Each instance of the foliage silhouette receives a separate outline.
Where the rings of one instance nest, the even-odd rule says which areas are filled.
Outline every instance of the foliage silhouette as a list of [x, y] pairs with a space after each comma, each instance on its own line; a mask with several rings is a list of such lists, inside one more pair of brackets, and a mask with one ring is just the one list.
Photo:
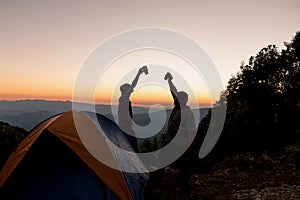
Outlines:
[[[250, 57], [248, 64], [241, 62], [240, 71], [228, 81], [228, 85], [225, 91], [221, 94], [220, 99], [213, 107], [214, 110], [220, 103], [226, 103], [227, 107], [226, 120], [222, 134], [214, 151], [218, 153], [230, 153], [245, 152], [262, 153], [265, 149], [275, 153], [281, 151], [285, 145], [291, 144], [300, 140], [300, 120], [299, 116], [300, 112], [300, 101], [299, 96], [300, 92], [299, 88], [300, 82], [300, 32], [297, 32], [291, 43], [285, 43], [286, 48], [278, 52], [276, 45], [270, 45], [264, 48], [255, 56]], [[210, 117], [210, 112], [200, 124], [195, 144], [199, 146], [207, 129]], [[223, 96], [226, 95], [226, 100]]]
[[19, 143], [26, 135], [27, 137], [28, 132], [22, 128], [12, 126], [7, 123], [4, 122], [0, 122], [0, 169], [10, 154]]

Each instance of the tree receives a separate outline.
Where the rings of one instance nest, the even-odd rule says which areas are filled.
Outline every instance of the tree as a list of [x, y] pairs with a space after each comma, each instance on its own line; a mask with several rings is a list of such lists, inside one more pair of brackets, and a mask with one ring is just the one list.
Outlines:
[[[280, 149], [284, 144], [299, 140], [300, 124], [299, 118], [300, 110], [299, 90], [300, 80], [300, 32], [297, 32], [291, 43], [286, 43], [286, 49], [279, 51], [275, 45], [269, 45], [258, 52], [256, 56], [251, 56], [247, 64], [241, 62], [240, 71], [228, 81], [228, 85], [225, 92], [227, 108], [226, 119], [223, 131], [220, 139], [215, 150], [230, 151], [261, 151], [265, 149], [274, 150]], [[200, 124], [198, 134], [203, 135], [208, 126], [210, 114]], [[220, 100], [214, 105], [214, 108], [225, 99], [221, 96]]]
[[237, 139], [236, 143], [241, 147], [246, 147], [250, 149], [272, 148], [275, 149], [287, 142], [296, 138], [296, 132], [300, 130], [297, 127], [297, 120], [299, 112], [299, 72], [300, 68], [299, 55], [299, 46], [300, 32], [298, 32], [287, 48], [279, 52], [275, 45], [270, 45], [264, 48], [254, 57], [250, 57], [248, 64], [242, 64], [238, 73], [229, 80], [226, 91], [228, 115], [225, 131], [230, 132], [233, 142]]

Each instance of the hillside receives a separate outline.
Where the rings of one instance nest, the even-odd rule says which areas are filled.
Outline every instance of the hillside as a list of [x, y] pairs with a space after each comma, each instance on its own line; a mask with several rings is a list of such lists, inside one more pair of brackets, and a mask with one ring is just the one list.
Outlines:
[[28, 133], [27, 131], [22, 128], [12, 126], [7, 123], [1, 122], [0, 123], [0, 167], [1, 167], [8, 156], [19, 143]]

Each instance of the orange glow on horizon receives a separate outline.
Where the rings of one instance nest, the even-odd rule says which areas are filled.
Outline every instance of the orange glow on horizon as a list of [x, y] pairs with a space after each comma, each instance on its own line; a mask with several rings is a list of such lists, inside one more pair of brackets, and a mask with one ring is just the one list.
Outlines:
[[[60, 101], [72, 101], [72, 95], [61, 95], [59, 94], [55, 95], [47, 94], [49, 95], [43, 94], [28, 94], [25, 93], [21, 94], [0, 94], [0, 100], [12, 101], [23, 100], [39, 100]], [[143, 106], [147, 107], [152, 105], [155, 104], [160, 104], [166, 106], [172, 106], [173, 104], [173, 100], [171, 96], [172, 95], [167, 94], [163, 96], [154, 96], [150, 95], [146, 96], [137, 96], [131, 97], [131, 100], [135, 106]], [[201, 99], [201, 101], [199, 102], [190, 101], [187, 103], [191, 106], [198, 104], [201, 107], [209, 107], [213, 104], [212, 103], [209, 99]], [[96, 97], [95, 102], [97, 104], [106, 104], [106, 105], [118, 103], [116, 99], [113, 103], [112, 99], [107, 97], [103, 98]], [[86, 97], [82, 97], [78, 102], [85, 103], [94, 103], [94, 102], [90, 101], [90, 98]]]

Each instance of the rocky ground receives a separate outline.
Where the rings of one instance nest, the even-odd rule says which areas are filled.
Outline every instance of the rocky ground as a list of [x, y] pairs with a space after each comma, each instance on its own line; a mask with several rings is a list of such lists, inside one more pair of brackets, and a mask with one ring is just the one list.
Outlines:
[[300, 199], [300, 172], [295, 169], [291, 174], [291, 170], [283, 171], [269, 171], [265, 172], [259, 171], [246, 172], [240, 171], [224, 170], [218, 171], [211, 174], [201, 175], [192, 175], [192, 184], [193, 188], [192, 193], [188, 195], [190, 199], [247, 199], [247, 200], [251, 199], [255, 200], [262, 199]]
[[275, 199], [290, 200], [300, 200], [300, 170], [293, 166], [286, 169], [278, 169], [269, 171], [251, 170], [227, 169], [217, 170], [210, 173], [192, 173], [190, 181], [190, 186], [188, 190], [183, 190], [177, 178], [176, 172], [170, 170], [156, 177], [155, 185], [152, 185], [151, 191], [147, 193], [147, 199], [187, 199], [198, 200], [221, 199], [230, 200], [234, 199], [257, 200], [271, 200]]
[[237, 191], [232, 195], [234, 199], [248, 199], [263, 200], [280, 199], [284, 200], [291, 199], [300, 199], [300, 186], [294, 185], [283, 184], [283, 185], [275, 187], [256, 188]]

